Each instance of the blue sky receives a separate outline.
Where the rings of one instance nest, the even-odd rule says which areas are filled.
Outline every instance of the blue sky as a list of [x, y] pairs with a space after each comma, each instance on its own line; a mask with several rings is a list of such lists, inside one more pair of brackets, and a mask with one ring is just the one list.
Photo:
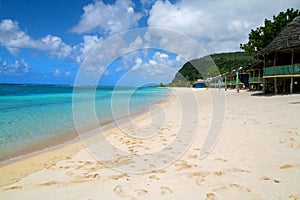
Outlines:
[[[69, 1], [53, 0], [49, 1], [31, 0], [0, 0], [0, 83], [76, 84], [80, 72], [87, 81], [92, 81], [102, 85], [112, 85], [116, 84], [129, 85], [138, 85], [161, 82], [166, 83], [170, 82], [176, 72], [187, 60], [211, 53], [238, 51], [240, 43], [245, 43], [250, 30], [262, 25], [265, 18], [269, 18], [288, 8], [300, 9], [299, 0], [282, 0], [275, 3], [270, 0], [246, 0], [242, 1], [228, 0], [215, 0], [211, 1], [197, 0], [160, 1], [150, 0], [129, 0], [107, 1], [93, 0]], [[169, 31], [148, 30], [148, 27], [158, 27]], [[202, 47], [195, 49], [191, 48], [193, 41]], [[144, 29], [133, 32], [131, 31], [140, 27]], [[105, 43], [108, 39], [111, 43]], [[131, 30], [130, 34], [125, 32]], [[100, 49], [105, 47], [106, 51]]]

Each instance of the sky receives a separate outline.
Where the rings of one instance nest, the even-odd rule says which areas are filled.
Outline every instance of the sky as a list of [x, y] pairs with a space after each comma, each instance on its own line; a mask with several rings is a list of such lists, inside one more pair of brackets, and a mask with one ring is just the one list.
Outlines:
[[208, 0], [167, 0], [163, 1], [149, 0], [90, 0], [72, 1], [50, 0], [46, 1], [34, 0], [0, 0], [0, 83], [51, 84], [66, 84], [133, 85], [137, 86], [141, 85], [171, 82], [176, 72], [188, 60], [214, 53], [240, 51], [240, 43], [247, 43], [249, 31], [263, 25], [264, 19], [269, 19], [288, 8], [300, 9], [300, 2], [296, 0]]

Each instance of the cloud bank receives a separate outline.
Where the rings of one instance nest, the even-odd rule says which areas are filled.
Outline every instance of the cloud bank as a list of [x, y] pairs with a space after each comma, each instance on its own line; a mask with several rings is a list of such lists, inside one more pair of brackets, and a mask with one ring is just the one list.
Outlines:
[[168, 1], [156, 1], [153, 5], [149, 13], [148, 26], [168, 28], [186, 34], [194, 39], [207, 49], [207, 51], [212, 53], [228, 51], [235, 51], [239, 50], [239, 44], [247, 41], [250, 30], [262, 25], [265, 18], [272, 18], [273, 15], [277, 15], [280, 11], [284, 11], [288, 8], [300, 8], [300, 3], [295, 0], [274, 2], [270, 0], [264, 0], [263, 2], [259, 0], [245, 0], [241, 1], [229, 0], [215, 0], [211, 1], [197, 0], [184, 0], [173, 4]]
[[50, 55], [54, 57], [60, 58], [64, 58], [70, 55], [72, 51], [72, 47], [64, 43], [61, 38], [49, 34], [44, 37], [40, 39], [36, 40], [32, 38], [19, 28], [19, 25], [17, 21], [13, 21], [9, 19], [5, 19], [0, 22], [0, 45], [5, 46], [10, 53], [15, 54], [22, 49], [33, 49], [45, 51]]
[[77, 25], [75, 25], [72, 29], [73, 32], [81, 34], [81, 33], [96, 32], [102, 34], [114, 34], [132, 28], [137, 27], [139, 19], [143, 16], [142, 15], [134, 12], [134, 2], [127, 0], [117, 0], [115, 4], [109, 5], [111, 4], [105, 4], [101, 1], [96, 1], [84, 7], [83, 10], [84, 12], [80, 20]]

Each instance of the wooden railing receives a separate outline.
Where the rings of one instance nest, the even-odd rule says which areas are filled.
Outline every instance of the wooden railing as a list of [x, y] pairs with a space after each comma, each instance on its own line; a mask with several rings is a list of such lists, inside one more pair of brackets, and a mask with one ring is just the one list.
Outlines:
[[262, 83], [263, 82], [263, 78], [261, 77], [250, 77], [249, 79], [249, 83]]
[[264, 76], [268, 76], [283, 75], [293, 75], [300, 74], [300, 64], [295, 64], [297, 65], [292, 65], [280, 66], [264, 68]]

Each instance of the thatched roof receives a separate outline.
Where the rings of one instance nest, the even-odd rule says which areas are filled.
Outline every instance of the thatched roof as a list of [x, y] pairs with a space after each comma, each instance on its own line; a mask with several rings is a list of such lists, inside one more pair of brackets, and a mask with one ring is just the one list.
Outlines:
[[274, 40], [258, 53], [258, 55], [263, 55], [270, 52], [277, 51], [290, 48], [299, 47], [300, 47], [300, 16], [298, 16], [291, 22], [278, 34]]

